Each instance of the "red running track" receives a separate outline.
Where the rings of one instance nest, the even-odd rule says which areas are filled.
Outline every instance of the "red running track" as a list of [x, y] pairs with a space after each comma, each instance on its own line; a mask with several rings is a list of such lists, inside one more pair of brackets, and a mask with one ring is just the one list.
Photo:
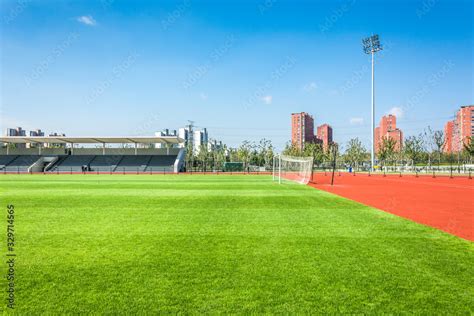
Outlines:
[[455, 177], [443, 176], [439, 177], [406, 175], [401, 176], [396, 175], [373, 175], [362, 174], [336, 173], [334, 179], [334, 186], [330, 186], [331, 178], [331, 173], [315, 173], [311, 186], [382, 210], [423, 224], [431, 226], [468, 240], [474, 241], [474, 180], [467, 177]]

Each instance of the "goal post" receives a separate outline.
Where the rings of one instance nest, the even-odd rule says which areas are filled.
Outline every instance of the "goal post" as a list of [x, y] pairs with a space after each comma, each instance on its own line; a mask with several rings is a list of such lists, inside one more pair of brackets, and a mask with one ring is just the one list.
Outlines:
[[308, 184], [311, 179], [313, 164], [313, 157], [297, 157], [281, 155], [274, 158], [273, 173], [273, 181], [277, 180], [280, 184], [283, 180], [287, 180], [303, 184]]

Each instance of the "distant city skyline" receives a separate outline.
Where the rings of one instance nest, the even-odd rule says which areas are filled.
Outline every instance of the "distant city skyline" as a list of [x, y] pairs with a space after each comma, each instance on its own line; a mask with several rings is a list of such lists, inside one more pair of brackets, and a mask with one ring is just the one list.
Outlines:
[[156, 2], [116, 1], [6, 1], [1, 2], [1, 43], [0, 128], [21, 126], [28, 130], [60, 131], [70, 135], [151, 135], [166, 128], [179, 128], [194, 119], [198, 128], [204, 125], [213, 136], [234, 148], [245, 140], [270, 139], [279, 151], [291, 140], [290, 113], [307, 112], [315, 116], [317, 125], [328, 122], [334, 129], [334, 141], [344, 146], [350, 138], [359, 137], [368, 149], [370, 145], [370, 64], [362, 49], [362, 38], [378, 33], [384, 49], [377, 57], [376, 76], [377, 80], [376, 123], [385, 115], [394, 114], [405, 137], [419, 133], [428, 126], [442, 131], [446, 122], [453, 119], [461, 106], [474, 104], [473, 79], [473, 2], [440, 0], [427, 5], [426, 1], [263, 1], [229, 1], [224, 4], [214, 1], [166, 1]]

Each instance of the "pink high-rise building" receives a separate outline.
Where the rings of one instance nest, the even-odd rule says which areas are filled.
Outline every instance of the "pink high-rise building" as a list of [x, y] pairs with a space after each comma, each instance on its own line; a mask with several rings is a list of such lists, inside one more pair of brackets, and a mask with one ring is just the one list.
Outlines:
[[468, 142], [470, 138], [474, 137], [474, 105], [470, 105], [466, 106], [462, 106], [457, 112], [454, 120], [446, 123], [445, 128], [445, 139], [444, 152], [448, 153], [459, 152], [463, 150], [464, 146]]
[[292, 113], [292, 142], [300, 151], [304, 149], [305, 143], [314, 141], [314, 118], [307, 113], [303, 112], [299, 113]]
[[444, 144], [443, 151], [446, 153], [452, 153], [453, 151], [452, 142], [453, 144], [453, 137], [454, 125], [454, 121], [449, 121], [445, 124], [444, 129]]
[[330, 144], [333, 143], [333, 130], [331, 126], [327, 124], [320, 125], [322, 126], [317, 127], [317, 133], [316, 138], [322, 142], [324, 150], [327, 151], [328, 149]]
[[397, 127], [396, 122], [396, 116], [391, 114], [382, 117], [379, 126], [375, 128], [374, 135], [375, 147], [375, 151], [378, 152], [382, 143], [384, 137], [393, 139], [396, 142], [395, 147], [395, 151], [400, 151], [403, 146], [403, 132]]
[[333, 144], [333, 130], [331, 126], [327, 124], [324, 124], [318, 127], [316, 135], [314, 133], [314, 118], [309, 114], [305, 112], [299, 113], [292, 113], [292, 144], [301, 151], [304, 150], [306, 143], [314, 143], [321, 144], [326, 152], [332, 142]]

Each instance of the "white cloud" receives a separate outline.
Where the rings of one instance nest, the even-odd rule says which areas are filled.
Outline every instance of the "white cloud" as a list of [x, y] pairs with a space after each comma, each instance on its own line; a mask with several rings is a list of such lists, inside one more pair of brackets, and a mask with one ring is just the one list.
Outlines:
[[261, 98], [261, 99], [265, 104], [270, 105], [272, 103], [273, 97], [270, 95], [268, 95]]
[[350, 118], [350, 124], [353, 125], [362, 125], [364, 123], [364, 119], [359, 117], [352, 117], [354, 118]]
[[391, 114], [397, 117], [398, 118], [402, 118], [404, 116], [404, 112], [402, 108], [400, 107], [392, 107], [387, 113], [387, 114]]
[[311, 92], [317, 89], [318, 87], [318, 86], [316, 82], [312, 82], [308, 83], [303, 86], [303, 90], [306, 92]]
[[200, 93], [200, 96], [201, 100], [207, 100], [208, 98], [207, 94], [204, 93]]
[[88, 16], [81, 16], [77, 18], [77, 21], [83, 24], [90, 26], [95, 26], [97, 23], [94, 18], [90, 15], [86, 15]]

